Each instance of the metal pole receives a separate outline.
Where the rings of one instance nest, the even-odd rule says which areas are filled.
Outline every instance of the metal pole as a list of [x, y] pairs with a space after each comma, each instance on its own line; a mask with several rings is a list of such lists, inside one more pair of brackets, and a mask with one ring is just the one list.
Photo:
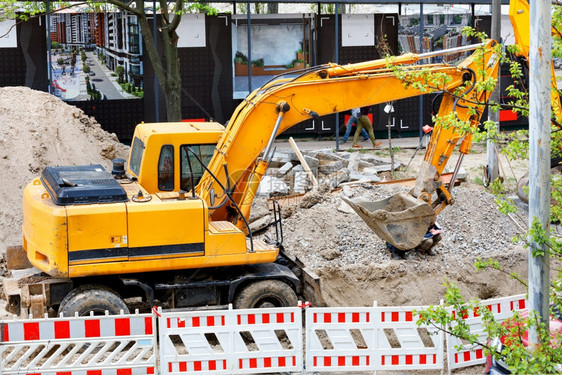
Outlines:
[[[159, 120], [159, 88], [158, 79], [156, 74], [154, 74], [154, 82], [155, 104], [155, 121], [158, 122]], [[153, 0], [153, 36], [155, 48], [157, 51], [157, 21], [156, 2], [157, 1]]]
[[[551, 110], [550, 76], [551, 62], [551, 7], [550, 0], [534, 0], [530, 13], [529, 84], [529, 181], [534, 182], [529, 184], [529, 227], [534, 220], [538, 220], [548, 239], [550, 227], [550, 142], [551, 122], [550, 118]], [[530, 309], [536, 311], [541, 322], [545, 324], [547, 333], [549, 331], [549, 297], [550, 259], [547, 247], [536, 242], [533, 238], [529, 235], [529, 297]], [[529, 336], [531, 349], [540, 343], [536, 327], [532, 327]], [[542, 251], [545, 255], [532, 255], [538, 251]]]
[[51, 1], [47, 0], [46, 5], [46, 21], [47, 41], [47, 45], [48, 59], [47, 63], [48, 67], [48, 90], [49, 94], [53, 94], [52, 79], [52, 66], [51, 45], [50, 22], [50, 2]]
[[[486, 168], [487, 176], [485, 176], [486, 183], [490, 183], [497, 179], [499, 172], [499, 164], [495, 141], [491, 139], [488, 139], [487, 144], [486, 164], [487, 164]], [[492, 13], [491, 38], [500, 43], [501, 35], [501, 0], [492, 0]], [[500, 99], [500, 88], [501, 80], [499, 79], [500, 71], [498, 69], [497, 83], [495, 88], [490, 97], [490, 101], [494, 103], [499, 103]], [[499, 111], [493, 111], [489, 106], [488, 113], [488, 120], [494, 122], [497, 130], [499, 131], [500, 126], [499, 119]]]
[[[419, 138], [421, 142], [421, 140], [423, 136], [422, 127], [423, 129], [423, 118], [424, 113], [423, 108], [424, 96], [420, 94], [419, 99]], [[423, 3], [419, 3], [420, 9], [420, 49], [419, 53], [423, 53], [423, 44], [424, 24]], [[420, 58], [419, 63], [421, 64], [422, 60]]]
[[[336, 3], [335, 6], [335, 63], [339, 63], [339, 34], [340, 36], [339, 29], [339, 3]], [[336, 127], [335, 125], [336, 137], [336, 151], [339, 151], [339, 112], [335, 114], [335, 119]]]
[[252, 59], [251, 48], [251, 17], [250, 2], [246, 2], [247, 8], [247, 33], [248, 55], [248, 85], [249, 93], [253, 92], [252, 88], [252, 84], [251, 63]]

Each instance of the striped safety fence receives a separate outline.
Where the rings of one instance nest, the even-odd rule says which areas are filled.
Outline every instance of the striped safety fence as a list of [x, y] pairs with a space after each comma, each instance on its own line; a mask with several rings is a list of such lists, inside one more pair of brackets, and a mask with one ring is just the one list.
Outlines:
[[[486, 360], [484, 353], [483, 348], [477, 345], [465, 344], [457, 337], [448, 334], [446, 335], [447, 359], [449, 370], [465, 367], [484, 364]], [[514, 310], [521, 310], [526, 308], [527, 304], [525, 299], [525, 295], [518, 295], [481, 301], [480, 305], [492, 312], [497, 321], [502, 321], [512, 316]], [[483, 328], [481, 313], [477, 307], [473, 309], [460, 312], [461, 316], [469, 327], [472, 334], [477, 334], [480, 341], [486, 341], [486, 335]], [[459, 314], [456, 310], [450, 309], [451, 314]], [[458, 351], [457, 348], [463, 348]]]
[[443, 369], [443, 334], [434, 328], [423, 325], [418, 328], [413, 310], [419, 310], [423, 307], [374, 307], [370, 308], [309, 308], [306, 312], [306, 370], [316, 372], [398, 370]]
[[112, 375], [143, 375], [156, 373], [156, 322], [151, 314], [131, 314], [127, 315], [46, 318], [34, 319], [17, 319], [0, 322], [1, 341], [0, 350], [0, 374], [5, 375], [17, 374]]
[[[288, 372], [310, 372], [339, 372], [343, 373], [384, 370], [420, 370], [443, 369], [445, 347], [442, 332], [435, 327], [417, 324], [415, 310], [421, 310], [425, 307], [390, 307], [316, 308], [303, 307], [240, 310], [215, 310], [184, 312], [164, 312], [154, 308], [154, 314], [139, 314], [104, 316], [14, 319], [0, 322], [0, 375], [105, 375], [196, 374], [247, 374]], [[447, 335], [447, 361], [450, 370], [485, 363], [483, 350], [475, 346], [465, 345], [457, 338]], [[513, 311], [526, 308], [525, 295], [481, 301], [481, 307], [490, 310], [499, 321], [510, 317]], [[468, 311], [450, 311], [463, 317], [473, 333], [484, 337], [480, 309]], [[302, 308], [305, 308], [306, 326], [303, 336]], [[158, 338], [156, 327], [158, 319]]]
[[175, 313], [160, 313], [159, 325], [160, 339], [160, 361], [162, 374], [183, 374], [187, 373], [208, 374], [242, 374], [303, 371], [302, 322], [302, 310], [296, 307], [290, 308], [237, 310], [203, 311]]
[[376, 349], [377, 369], [394, 370], [418, 370], [443, 369], [444, 338], [443, 331], [432, 325], [418, 324], [417, 314], [413, 310], [420, 311], [425, 307], [376, 307], [377, 330], [376, 335], [377, 340]]
[[360, 307], [356, 308], [307, 308], [305, 317], [306, 327], [306, 370], [318, 372], [325, 371], [369, 371], [374, 369], [374, 353], [375, 331], [373, 312], [373, 308]]

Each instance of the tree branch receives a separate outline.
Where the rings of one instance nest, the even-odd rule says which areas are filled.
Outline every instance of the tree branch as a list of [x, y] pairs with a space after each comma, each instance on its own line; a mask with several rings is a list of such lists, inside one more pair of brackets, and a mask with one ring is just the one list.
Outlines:
[[166, 0], [160, 0], [160, 11], [162, 18], [162, 27], [168, 27], [169, 23], [170, 23], [168, 13], [168, 6]]
[[134, 8], [128, 5], [123, 2], [116, 0], [105, 0], [109, 3], [117, 7], [132, 13], [138, 17], [140, 17], [139, 18], [145, 14], [144, 11], [144, 7], [143, 3], [139, 8], [139, 4], [138, 0], [136, 3], [137, 7], [135, 8]]
[[[165, 78], [166, 72], [162, 64], [160, 56], [155, 45], [153, 37], [150, 33], [150, 26], [146, 17], [145, 13], [138, 17], [138, 18], [141, 25], [140, 30], [146, 47], [146, 51], [153, 66], [154, 71], [162, 88], [166, 91], [166, 80]], [[144, 6], [143, 0], [136, 0], [136, 4], [139, 9]], [[154, 10], [153, 16], [156, 17], [156, 13]]]
[[467, 337], [464, 337], [460, 335], [456, 334], [451, 331], [446, 329], [441, 325], [437, 325], [434, 321], [430, 320], [429, 319], [429, 323], [435, 328], [440, 331], [444, 332], [444, 333], [458, 338], [461, 339], [469, 341], [472, 345], [477, 345], [494, 352], [495, 353], [501, 356], [501, 352], [498, 352], [496, 349], [478, 341], [474, 341]]
[[[6, 37], [11, 31], [13, 28], [20, 24], [28, 21], [31, 19], [39, 18], [45, 15], [55, 14], [56, 13], [63, 10], [64, 9], [58, 9], [47, 12], [44, 12], [29, 16], [26, 20], [22, 20], [18, 21], [8, 29], [5, 33], [0, 35], [0, 38]], [[80, 3], [76, 3], [71, 5], [70, 7], [71, 7], [88, 4], [88, 2], [82, 2]], [[65, 10], [69, 8], [64, 8]]]
[[183, 5], [184, 1], [182, 0], [177, 0], [176, 3], [174, 16], [172, 22], [168, 27], [168, 32], [171, 33], [175, 32], [181, 20], [181, 13], [183, 10]]

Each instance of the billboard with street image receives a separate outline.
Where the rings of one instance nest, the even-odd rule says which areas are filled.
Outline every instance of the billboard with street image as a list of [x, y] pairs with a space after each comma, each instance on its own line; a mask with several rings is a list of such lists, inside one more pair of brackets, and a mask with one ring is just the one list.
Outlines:
[[144, 98], [142, 50], [142, 39], [137, 16], [123, 12], [85, 13], [58, 12], [50, 16], [49, 31], [50, 47], [49, 61], [51, 84], [51, 92], [65, 101], [135, 99]]

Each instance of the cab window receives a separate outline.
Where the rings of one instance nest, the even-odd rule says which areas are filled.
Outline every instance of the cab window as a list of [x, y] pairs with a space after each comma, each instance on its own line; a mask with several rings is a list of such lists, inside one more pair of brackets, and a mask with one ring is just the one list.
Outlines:
[[130, 170], [138, 176], [140, 171], [140, 166], [145, 147], [144, 143], [138, 138], [135, 138], [133, 142], [132, 147], [130, 161], [129, 166]]
[[[215, 149], [214, 143], [209, 145], [182, 145], [180, 153], [181, 155], [181, 190], [190, 191], [192, 187], [198, 184], [205, 171], [205, 169], [193, 154], [193, 153], [188, 150], [188, 146], [195, 152], [203, 164], [207, 167], [212, 157]], [[194, 181], [191, 181], [191, 175], [189, 167], [191, 163], [193, 178]]]
[[158, 186], [159, 190], [164, 191], [172, 191], [174, 188], [174, 149], [172, 145], [164, 145], [161, 149], [158, 164]]

